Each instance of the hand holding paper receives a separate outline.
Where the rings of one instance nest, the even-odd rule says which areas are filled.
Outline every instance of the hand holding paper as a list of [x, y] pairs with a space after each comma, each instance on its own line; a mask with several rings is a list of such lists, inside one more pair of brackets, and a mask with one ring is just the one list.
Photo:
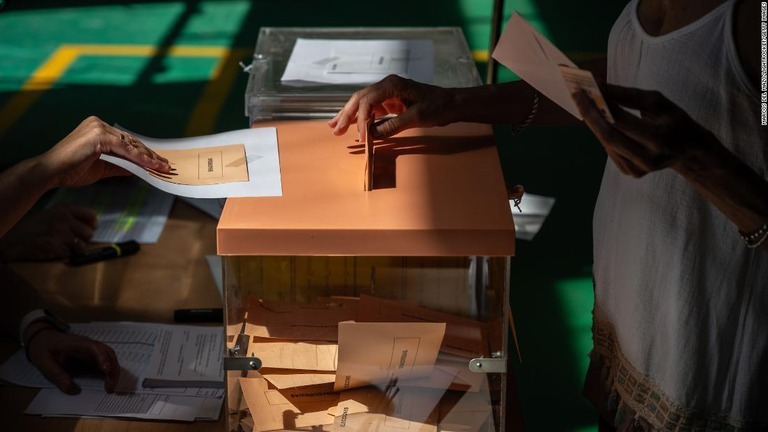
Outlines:
[[579, 68], [544, 36], [533, 28], [519, 13], [514, 12], [492, 55], [495, 59], [518, 75], [538, 91], [582, 121], [582, 117], [571, 95], [578, 88], [585, 89], [611, 123], [613, 120], [591, 72]]
[[148, 171], [125, 160], [106, 155], [100, 156], [103, 160], [119, 166], [141, 178], [153, 186], [169, 193], [180, 196], [198, 198], [252, 197], [263, 196], [282, 196], [282, 190], [276, 130], [272, 128], [253, 128], [233, 131], [212, 135], [181, 139], [156, 139], [133, 134], [150, 149], [167, 156], [176, 170], [171, 176], [164, 172]]

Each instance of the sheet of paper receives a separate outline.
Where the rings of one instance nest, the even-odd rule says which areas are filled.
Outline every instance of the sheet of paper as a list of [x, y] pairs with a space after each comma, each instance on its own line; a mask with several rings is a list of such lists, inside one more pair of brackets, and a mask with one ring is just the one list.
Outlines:
[[82, 188], [67, 188], [59, 189], [50, 201], [49, 205], [61, 203], [79, 205], [93, 209], [97, 214], [98, 227], [90, 241], [100, 243], [114, 243], [134, 240], [143, 244], [151, 244], [157, 242], [167, 220], [175, 197], [134, 178], [115, 178], [104, 180]]
[[433, 369], [445, 332], [445, 323], [405, 323], [341, 322], [339, 326], [339, 344], [338, 361], [335, 390], [345, 390], [375, 383], [387, 382], [395, 377], [401, 381], [429, 375]]
[[218, 327], [172, 326], [166, 326], [160, 330], [157, 341], [154, 345], [150, 363], [142, 384], [146, 387], [188, 387], [223, 388], [224, 384], [223, 358], [224, 348], [224, 338], [223, 329]]
[[[158, 139], [147, 137], [128, 131], [148, 147], [160, 152], [167, 151], [208, 149], [214, 147], [229, 146], [234, 143], [244, 145], [247, 170], [247, 181], [212, 184], [178, 184], [158, 177], [131, 162], [102, 154], [101, 159], [122, 167], [141, 178], [154, 187], [175, 195], [196, 198], [256, 197], [269, 196], [282, 196], [282, 191], [276, 128], [256, 128], [238, 130], [200, 137], [173, 139]], [[205, 171], [208, 166], [208, 156], [202, 160]]]
[[578, 118], [582, 118], [567, 88], [559, 66], [562, 65], [575, 68], [578, 67], [545, 37], [531, 26], [519, 13], [515, 12], [511, 17], [492, 54], [493, 58], [514, 72], [544, 95]]
[[93, 390], [83, 390], [80, 394], [72, 396], [64, 394], [57, 389], [42, 389], [24, 412], [27, 414], [49, 416], [81, 416], [104, 417], [121, 417], [158, 420], [192, 421], [198, 419], [214, 420], [218, 418], [223, 401], [223, 397], [214, 398], [181, 396], [137, 394], [109, 394], [103, 391]]
[[542, 227], [551, 210], [555, 203], [555, 198], [542, 196], [531, 194], [526, 192], [517, 207], [511, 199], [510, 201], [510, 207], [515, 225], [515, 230], [516, 238], [526, 240], [532, 240]]
[[399, 301], [370, 296], [362, 295], [360, 301], [358, 321], [385, 322], [429, 322], [446, 323], [445, 336], [440, 350], [469, 358], [489, 356], [488, 328], [485, 323], [451, 314], [415, 306]]
[[293, 86], [303, 86], [323, 84], [364, 85], [375, 83], [391, 73], [425, 83], [432, 83], [434, 76], [434, 48], [431, 40], [355, 40], [333, 39], [312, 39], [298, 38], [295, 44], [281, 80], [283, 84]]
[[369, 386], [342, 392], [336, 412], [336, 418], [334, 425], [338, 431], [396, 432], [408, 431], [413, 432], [429, 432], [436, 431], [437, 417], [435, 408], [443, 395], [444, 389], [428, 389], [408, 387], [403, 387], [393, 384], [384, 386]]
[[[183, 387], [172, 388], [158, 387], [141, 387], [144, 378], [162, 325], [138, 323], [97, 323], [72, 324], [70, 331], [102, 342], [114, 349], [121, 367], [121, 375], [116, 390], [121, 392], [200, 396], [223, 396], [223, 389]], [[19, 350], [0, 367], [0, 379], [16, 385], [38, 388], [55, 388], [25, 357], [23, 350]], [[75, 382], [83, 389], [103, 390], [104, 382], [102, 376], [95, 374], [76, 374]]]
[[330, 425], [334, 423], [334, 417], [328, 413], [338, 402], [338, 393], [317, 392], [316, 394], [307, 396], [301, 403], [287, 397], [276, 389], [271, 389], [264, 378], [241, 378], [239, 382], [252, 417], [255, 431], [285, 430], [315, 426]]
[[[305, 303], [266, 301], [255, 298], [248, 298], [248, 312], [249, 334], [254, 337], [312, 341], [336, 341], [338, 337], [338, 325], [340, 321], [354, 320], [358, 313], [358, 302], [357, 298], [337, 297], [320, 299], [312, 303]], [[301, 320], [297, 320], [295, 316], [301, 316]]]

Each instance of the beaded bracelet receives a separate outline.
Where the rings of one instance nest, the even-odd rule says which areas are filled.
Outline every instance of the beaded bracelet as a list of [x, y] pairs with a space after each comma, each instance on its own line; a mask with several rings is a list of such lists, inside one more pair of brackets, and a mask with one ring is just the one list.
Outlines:
[[512, 133], [514, 136], [520, 133], [530, 125], [534, 119], [538, 111], [539, 103], [538, 92], [534, 89], [534, 94], [532, 106], [531, 111], [523, 122], [513, 128]]
[[756, 248], [760, 246], [768, 237], [768, 222], [761, 227], [757, 230], [750, 233], [739, 231], [739, 235], [745, 243], [748, 248]]

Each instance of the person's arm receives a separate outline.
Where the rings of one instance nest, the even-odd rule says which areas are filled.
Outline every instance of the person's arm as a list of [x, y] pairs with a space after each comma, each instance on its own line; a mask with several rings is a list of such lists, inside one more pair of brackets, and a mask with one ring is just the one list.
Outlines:
[[123, 158], [146, 168], [162, 173], [169, 173], [171, 169], [167, 160], [161, 157], [127, 134], [112, 127], [95, 117], [90, 117], [85, 120], [66, 137], [49, 150], [38, 156], [22, 161], [0, 174], [0, 200], [3, 210], [0, 214], [0, 238], [4, 235], [32, 206], [44, 193], [55, 187], [87, 185], [105, 177], [128, 174], [124, 169], [99, 159], [101, 153]]
[[[521, 79], [517, 81], [469, 88], [455, 89], [455, 108], [452, 121], [464, 121], [491, 124], [509, 124], [514, 125], [521, 124], [531, 112], [535, 89]], [[539, 93], [537, 113], [530, 124], [532, 126], [566, 126], [583, 124], [578, 119], [558, 105]], [[591, 71], [597, 82], [605, 82], [606, 76], [606, 58], [598, 58], [579, 64], [579, 67]]]
[[[587, 124], [604, 146], [609, 156], [624, 173], [637, 177], [653, 171], [669, 167], [686, 179], [699, 193], [721, 211], [741, 233], [754, 234], [755, 242], [762, 238], [763, 229], [768, 229], [768, 182], [719, 142], [717, 138], [703, 126], [695, 122], [685, 112], [659, 93], [613, 86], [608, 86], [605, 98], [619, 105], [642, 112], [642, 120], [619, 109], [614, 110], [618, 117], [615, 125], [608, 124], [582, 92], [575, 99]], [[754, 17], [759, 11], [757, 2], [741, 1], [736, 6], [734, 36], [740, 63], [751, 80], [757, 94], [760, 65], [759, 61], [758, 22]], [[766, 146], [766, 128], [753, 132], [763, 137], [762, 142]], [[759, 247], [768, 252], [768, 239]]]
[[[440, 126], [456, 122], [473, 122], [491, 124], [524, 124], [536, 105], [536, 112], [529, 125], [554, 126], [581, 124], [576, 118], [541, 94], [538, 95], [538, 102], [534, 103], [535, 90], [522, 80], [512, 82], [465, 88], [446, 88], [415, 82], [392, 74], [383, 80], [356, 92], [329, 124], [335, 135], [343, 135], [352, 124], [357, 123], [358, 132], [364, 127], [368, 118], [392, 114], [396, 116], [377, 123], [373, 132], [376, 138], [385, 138], [410, 128]], [[600, 58], [585, 63], [579, 66], [591, 71], [599, 83], [605, 81], [606, 59]]]
[[4, 264], [0, 264], [0, 278], [2, 282], [3, 300], [0, 304], [0, 330], [20, 340], [31, 363], [35, 365], [47, 379], [63, 392], [69, 394], [77, 394], [80, 390], [65, 367], [73, 361], [84, 363], [103, 373], [105, 378], [105, 389], [108, 393], [114, 391], [120, 376], [120, 367], [115, 352], [105, 344], [79, 335], [63, 332], [46, 320], [36, 318], [20, 329], [23, 319], [32, 311], [41, 308], [42, 302], [34, 289], [26, 281]]

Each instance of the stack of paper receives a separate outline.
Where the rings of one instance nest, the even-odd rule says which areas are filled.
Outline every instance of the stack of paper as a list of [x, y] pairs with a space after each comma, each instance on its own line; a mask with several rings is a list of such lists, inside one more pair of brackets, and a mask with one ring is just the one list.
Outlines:
[[217, 419], [223, 402], [224, 380], [222, 365], [223, 333], [222, 328], [121, 322], [117, 323], [72, 324], [71, 331], [105, 343], [114, 349], [121, 366], [120, 380], [114, 394], [108, 394], [103, 390], [104, 382], [100, 376], [76, 376], [75, 381], [83, 389], [79, 395], [69, 396], [56, 389], [26, 358], [21, 350], [0, 367], [0, 378], [14, 384], [42, 389], [25, 412], [31, 414], [50, 416], [91, 416], [124, 417], [147, 419], [191, 421], [198, 419]]

